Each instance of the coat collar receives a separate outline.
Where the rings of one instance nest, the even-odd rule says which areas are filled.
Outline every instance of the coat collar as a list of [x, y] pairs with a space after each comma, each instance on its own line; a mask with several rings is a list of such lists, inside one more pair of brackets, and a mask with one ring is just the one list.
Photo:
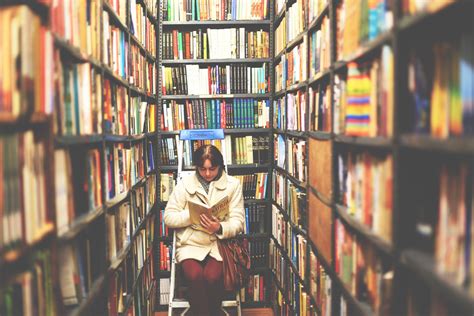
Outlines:
[[[205, 193], [195, 173], [193, 173], [193, 174], [189, 176], [184, 178], [183, 181], [184, 182], [186, 191], [190, 194], [195, 194], [197, 190], [198, 191], [201, 191]], [[213, 183], [215, 188], [221, 190], [225, 190], [227, 186], [228, 178], [227, 180], [227, 175], [225, 171], [223, 171], [222, 176], [216, 181], [211, 182], [211, 184]]]

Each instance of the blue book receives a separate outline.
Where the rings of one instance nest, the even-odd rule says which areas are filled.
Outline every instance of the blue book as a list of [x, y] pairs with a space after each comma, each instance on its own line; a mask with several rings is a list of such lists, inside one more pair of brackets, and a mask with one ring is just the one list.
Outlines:
[[474, 91], [473, 87], [474, 83], [474, 57], [472, 56], [474, 53], [474, 45], [472, 37], [466, 34], [461, 37], [460, 54], [460, 92], [462, 103], [462, 116], [463, 134], [468, 135], [474, 134]]
[[246, 229], [246, 233], [248, 234], [250, 233], [249, 224], [249, 209], [247, 206], [245, 209], [245, 217]]

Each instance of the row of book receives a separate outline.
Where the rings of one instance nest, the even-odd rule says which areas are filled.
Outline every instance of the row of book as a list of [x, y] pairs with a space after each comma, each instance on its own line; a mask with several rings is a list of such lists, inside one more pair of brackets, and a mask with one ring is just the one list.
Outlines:
[[358, 300], [367, 303], [374, 312], [380, 315], [382, 311], [389, 311], [390, 309], [391, 296], [393, 284], [393, 269], [389, 264], [383, 263], [381, 259], [370, 245], [364, 244], [353, 234], [337, 219], [335, 222], [335, 271], [351, 294]]
[[280, 58], [275, 64], [274, 69], [275, 74], [275, 78], [279, 78], [281, 79], [275, 80], [275, 91], [278, 92], [283, 91], [281, 90], [286, 89], [287, 79], [287, 67], [286, 56], [284, 53]]
[[101, 29], [101, 18], [103, 14], [102, 2], [98, 0], [87, 0], [86, 4], [71, 0], [55, 0], [51, 2], [51, 15], [50, 19], [51, 23], [51, 31], [61, 39], [67, 42], [72, 46], [79, 49], [85, 56], [90, 56], [96, 60], [101, 60], [101, 53], [102, 45], [101, 40], [102, 36]]
[[273, 172], [272, 183], [272, 198], [274, 202], [275, 203], [279, 206], [283, 208], [286, 208], [286, 202], [287, 198], [286, 193], [286, 185], [285, 176], [281, 173], [278, 171], [274, 170]]
[[287, 19], [284, 15], [279, 24], [276, 28], [275, 35], [274, 34], [275, 42], [275, 56], [280, 55], [284, 50], [288, 41], [287, 38]]
[[[112, 262], [125, 250], [132, 240], [132, 238], [151, 210], [149, 197], [154, 198], [155, 190], [154, 192], [155, 184], [151, 182], [156, 180], [151, 176], [147, 181], [145, 186], [138, 188], [132, 198], [132, 204], [128, 201], [122, 203], [110, 213], [106, 215], [107, 231], [107, 241], [108, 248], [107, 259]], [[139, 243], [138, 248], [142, 254], [148, 249], [150, 240], [146, 236], [147, 234], [153, 237], [152, 232], [154, 228], [153, 223], [148, 219], [145, 225], [146, 229], [141, 231], [142, 236], [135, 239], [135, 243]]]
[[76, 219], [85, 214], [95, 212], [98, 208], [103, 206], [103, 193], [100, 179], [102, 175], [102, 160], [101, 155], [98, 149], [71, 148], [71, 150], [63, 149], [56, 149], [54, 152], [55, 191], [56, 195], [55, 199], [56, 207], [56, 223], [58, 236], [66, 232]]
[[0, 117], [10, 119], [15, 119], [19, 116], [34, 112], [51, 114], [53, 110], [53, 82], [51, 74], [53, 73], [53, 37], [50, 31], [41, 25], [40, 18], [36, 15], [25, 5], [3, 8], [0, 12], [2, 44], [0, 51], [0, 70], [2, 77], [0, 84]]
[[314, 32], [309, 35], [309, 64], [309, 71], [310, 77], [314, 77], [320, 73], [328, 69], [331, 63], [331, 55], [330, 32], [330, 19], [325, 15], [322, 19], [320, 28], [319, 28]]
[[286, 129], [288, 130], [307, 131], [307, 119], [306, 110], [307, 101], [308, 97], [306, 91], [302, 90], [298, 90], [298, 91], [286, 94], [286, 106], [287, 110], [286, 117]]
[[308, 265], [309, 263], [309, 287], [310, 293], [320, 310], [322, 316], [330, 316], [332, 303], [331, 304], [332, 294], [332, 281], [328, 274], [325, 270], [315, 253], [311, 249]]
[[287, 199], [288, 203], [287, 204], [288, 214], [291, 221], [296, 225], [302, 228], [304, 228], [306, 224], [308, 219], [306, 205], [306, 195], [305, 191], [293, 185], [291, 181], [287, 181]]
[[273, 127], [280, 130], [284, 130], [286, 127], [286, 97], [284, 94], [282, 97], [278, 98], [275, 99], [273, 103]]
[[153, 22], [147, 17], [145, 7], [142, 5], [140, 5], [140, 1], [130, 0], [129, 2], [130, 6], [130, 10], [129, 14], [130, 18], [130, 33], [136, 37], [141, 44], [152, 56], [156, 56], [156, 37], [155, 26]]
[[[259, 137], [250, 135], [241, 137], [230, 135], [226, 135], [221, 145], [224, 146], [226, 151], [225, 160], [227, 164], [243, 164], [264, 163], [268, 163], [268, 148], [269, 143], [268, 138], [263, 136]], [[174, 137], [161, 138], [161, 162], [165, 165], [178, 165], [179, 161], [178, 152], [179, 136], [177, 135]], [[189, 168], [189, 167], [193, 166], [192, 154], [203, 144], [201, 142], [187, 140], [183, 142], [183, 162], [185, 167]]]
[[339, 83], [338, 92], [335, 96], [341, 98], [335, 101], [335, 106], [334, 113], [336, 115], [333, 121], [338, 122], [339, 131], [347, 135], [372, 137], [379, 136], [390, 137], [393, 135], [394, 107], [394, 76], [393, 53], [390, 46], [385, 45], [381, 48], [380, 57], [376, 58], [369, 63], [358, 63], [352, 62], [348, 64], [347, 79], [338, 78], [335, 82]]
[[312, 21], [319, 17], [325, 8], [328, 4], [328, 0], [307, 0], [307, 10], [304, 12], [307, 13], [307, 17], [308, 25], [310, 25]]
[[46, 250], [37, 251], [32, 254], [32, 262], [31, 269], [20, 271], [8, 284], [2, 285], [2, 291], [0, 291], [0, 315], [56, 315], [56, 304], [54, 296], [54, 285], [52, 281], [52, 256], [50, 251]]
[[393, 199], [392, 195], [393, 167], [393, 157], [390, 155], [379, 157], [366, 152], [360, 153], [347, 152], [338, 154], [338, 176], [337, 180], [339, 201], [343, 203], [347, 208], [347, 212], [372, 230], [379, 236], [388, 242], [392, 242], [392, 208]]
[[252, 204], [245, 206], [245, 219], [244, 234], [258, 234], [266, 232], [267, 220], [268, 216], [266, 215], [267, 211], [267, 206], [263, 204]]
[[250, 276], [249, 281], [246, 286], [243, 287], [240, 291], [240, 299], [242, 303], [249, 302], [266, 302], [266, 293], [268, 290], [269, 284], [267, 284], [265, 280], [265, 276], [261, 274], [254, 274]]
[[[287, 94], [281, 98], [274, 101], [274, 118], [273, 123], [275, 128], [282, 129], [302, 131], [311, 130], [315, 130], [330, 131], [332, 126], [331, 105], [331, 86], [326, 83], [309, 87], [308, 93], [302, 89]], [[340, 111], [341, 92], [336, 90], [337, 86], [335, 86], [334, 94], [340, 99], [336, 99], [338, 106], [334, 108]], [[337, 117], [340, 121], [340, 112], [337, 112]], [[309, 106], [308, 111], [305, 107], [309, 101]], [[307, 110], [309, 113], [309, 119], [307, 122]], [[337, 76], [336, 82], [339, 83], [339, 77]], [[337, 124], [338, 130], [340, 130], [340, 124]], [[288, 111], [284, 112], [287, 107]]]
[[389, 5], [387, 0], [380, 0], [369, 2], [358, 0], [356, 1], [341, 1], [336, 8], [336, 38], [337, 44], [336, 59], [339, 60], [346, 58], [358, 50], [364, 44], [373, 40], [383, 33], [391, 29], [393, 25], [393, 15], [392, 6]]
[[268, 136], [255, 136], [249, 135], [240, 137], [231, 135], [227, 135], [224, 140], [228, 161], [231, 164], [262, 164], [269, 163], [269, 157], [268, 153], [269, 149], [269, 140]]
[[288, 9], [286, 15], [286, 26], [287, 28], [286, 33], [287, 37], [286, 42], [289, 43], [298, 36], [304, 31], [307, 24], [307, 22], [304, 17], [306, 17], [305, 12], [307, 8], [304, 1], [295, 1]]
[[0, 251], [5, 252], [19, 246], [32, 243], [43, 237], [48, 226], [52, 225], [49, 212], [52, 204], [47, 194], [47, 181], [51, 180], [50, 174], [47, 167], [47, 145], [45, 141], [40, 139], [36, 139], [32, 130], [26, 132], [9, 134], [0, 136], [0, 156], [2, 160], [0, 167], [0, 222], [2, 226], [0, 233]]
[[129, 46], [130, 44], [127, 39], [127, 35], [123, 30], [116, 26], [110, 24], [110, 14], [104, 11], [103, 16], [103, 32], [102, 41], [103, 39], [102, 48], [102, 63], [109, 68], [111, 72], [122, 79], [126, 79], [129, 72], [130, 61], [129, 54]]
[[286, 158], [287, 160], [286, 151], [286, 144], [284, 136], [280, 134], [276, 134], [278, 135], [274, 135], [274, 160], [276, 164], [279, 168], [286, 169]]
[[[111, 7], [113, 12], [117, 15], [120, 21], [124, 24], [126, 23], [127, 13], [127, 0], [106, 0], [107, 4]], [[130, 1], [133, 2], [133, 0]]]
[[269, 58], [269, 33], [262, 30], [255, 31], [243, 28], [210, 29], [204, 30], [200, 29], [188, 32], [176, 30], [163, 33], [163, 59], [169, 59], [179, 60], [188, 59], [224, 59], [257, 58]]
[[474, 235], [473, 231], [474, 227], [474, 187], [472, 179], [473, 171], [472, 165], [465, 163], [458, 164], [444, 164], [440, 167], [439, 174], [439, 193], [437, 219], [435, 239], [434, 257], [436, 262], [436, 269], [455, 283], [461, 286], [466, 285], [471, 294], [474, 292], [474, 282], [471, 280], [474, 275], [474, 259], [472, 255], [474, 247]]
[[268, 189], [267, 185], [268, 179], [268, 173], [258, 172], [260, 173], [256, 173], [248, 175], [234, 175], [240, 182], [242, 187], [244, 200], [247, 199], [256, 199], [263, 200], [267, 198], [267, 193]]
[[268, 92], [268, 63], [260, 67], [253, 67], [245, 65], [217, 65], [213, 66], [185, 65], [174, 67], [162, 67], [162, 91], [164, 95], [217, 95], [243, 93], [249, 93], [262, 94]]
[[224, 128], [228, 129], [237, 128], [269, 128], [269, 100], [240, 99], [234, 99], [230, 101], [224, 99], [222, 100], [188, 100], [183, 102], [173, 101], [163, 101], [161, 117], [161, 130], [166, 131], [171, 131], [187, 129], [205, 129]]
[[416, 13], [425, 11], [430, 12], [435, 12], [452, 3], [452, 1], [448, 0], [431, 1], [425, 0], [402, 0], [402, 9], [403, 13], [410, 15], [416, 14]]
[[305, 182], [307, 177], [307, 166], [305, 162], [306, 160], [306, 141], [301, 139], [291, 138], [287, 138], [287, 152], [288, 150], [287, 159], [287, 170], [289, 174], [301, 182]]
[[144, 178], [145, 174], [155, 169], [154, 168], [154, 149], [152, 140], [148, 140], [146, 144], [140, 142], [135, 144], [130, 148], [125, 148], [124, 144], [115, 144], [106, 146], [105, 150], [106, 166], [106, 170], [105, 187], [107, 200], [110, 200], [117, 196], [124, 194], [134, 185]]
[[330, 85], [326, 82], [313, 86], [309, 87], [308, 97], [309, 101], [309, 130], [331, 132], [333, 125], [335, 133], [340, 132], [339, 121], [334, 120], [334, 124], [332, 124], [332, 111], [331, 102], [332, 94], [334, 94], [334, 116], [340, 118], [342, 115], [335, 110], [340, 110], [340, 106], [336, 104], [342, 100], [338, 89], [339, 77], [335, 75], [335, 83], [332, 90]]
[[164, 242], [160, 242], [159, 251], [160, 261], [159, 266], [160, 264], [160, 271], [171, 271], [171, 262], [172, 250], [172, 246]]
[[165, 224], [163, 219], [164, 217], [164, 213], [165, 209], [163, 207], [160, 211], [159, 218], [160, 227], [159, 228], [159, 236], [162, 237], [167, 236], [171, 236], [172, 230], [166, 225]]
[[[117, 315], [121, 313], [127, 313], [127, 315], [139, 315], [143, 314], [143, 307], [149, 308], [149, 300], [153, 299], [147, 295], [152, 293], [151, 289], [155, 278], [154, 271], [154, 257], [148, 253], [142, 268], [137, 268], [134, 254], [127, 255], [118, 268], [113, 271], [108, 279], [108, 294], [107, 301], [108, 313], [111, 315]], [[135, 283], [137, 292], [133, 293]], [[131, 301], [132, 294], [134, 297]]]
[[153, 96], [156, 94], [156, 90], [155, 79], [157, 74], [154, 59], [150, 59], [148, 55], [144, 56], [138, 45], [132, 44], [129, 53], [131, 61], [129, 65], [128, 80], [130, 84], [136, 87], [141, 90], [148, 95]]
[[300, 278], [305, 280], [306, 274], [305, 265], [306, 267], [306, 254], [307, 242], [304, 236], [303, 236], [294, 229], [295, 224], [291, 220], [287, 220], [288, 214], [283, 214], [274, 204], [272, 207], [272, 235], [275, 240], [283, 249], [294, 266], [298, 268]]
[[277, 298], [277, 303], [279, 307], [278, 314], [287, 316], [292, 315], [307, 315], [311, 310], [310, 298], [307, 292], [305, 291], [304, 286], [291, 264], [276, 245], [273, 240], [271, 240], [270, 247], [270, 254], [271, 256], [270, 265], [275, 275], [280, 288], [285, 289], [284, 293], [279, 292]]
[[258, 20], [267, 19], [269, 14], [269, 0], [252, 0], [248, 2], [242, 2], [235, 0], [180, 0], [178, 1], [168, 0], [162, 2], [163, 17], [164, 21], [193, 21], [216, 20]]
[[[98, 134], [102, 133], [102, 94], [104, 94], [104, 102], [106, 111], [111, 101], [110, 98], [111, 89], [116, 88], [107, 80], [104, 81], [104, 90], [102, 89], [103, 79], [101, 71], [93, 67], [89, 63], [77, 64], [63, 64], [57, 57], [55, 61], [57, 69], [59, 81], [56, 93], [57, 115], [58, 126], [57, 127], [57, 134], [62, 135], [75, 135]], [[128, 97], [123, 87], [121, 96], [115, 99], [120, 106]], [[103, 113], [106, 118], [108, 113]]]
[[160, 201], [165, 202], [167, 202], [173, 190], [176, 185], [176, 175], [172, 173], [161, 173], [160, 176]]
[[[98, 231], [101, 231], [98, 222], [94, 222], [89, 225], [88, 229], [76, 238], [73, 242], [61, 245], [58, 249], [58, 262], [61, 262], [58, 268], [58, 273], [61, 301], [64, 306], [76, 306], [85, 300], [96, 282], [103, 276], [104, 272], [106, 252], [105, 239], [101, 238], [95, 238]], [[94, 235], [92, 229], [97, 229]]]
[[474, 76], [474, 61], [473, 57], [474, 43], [471, 34], [464, 33], [458, 38], [448, 42], [437, 42], [427, 47], [422, 47], [411, 52], [408, 68], [408, 87], [410, 98], [410, 104], [413, 117], [412, 131], [418, 133], [428, 133], [437, 138], [446, 138], [451, 136], [472, 135], [474, 131], [474, 94], [473, 90]]
[[308, 63], [307, 52], [307, 41], [305, 36], [303, 40], [299, 45], [292, 48], [292, 50], [286, 54], [286, 66], [283, 71], [286, 70], [286, 74], [282, 80], [286, 80], [286, 87], [289, 87], [295, 84], [302, 82], [306, 80], [308, 76], [307, 67]]

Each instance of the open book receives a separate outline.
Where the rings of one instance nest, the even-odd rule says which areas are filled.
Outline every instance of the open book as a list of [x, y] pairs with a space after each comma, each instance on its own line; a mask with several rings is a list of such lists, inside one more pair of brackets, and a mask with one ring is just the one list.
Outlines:
[[193, 228], [199, 230], [210, 233], [200, 225], [200, 214], [206, 214], [210, 217], [215, 216], [219, 221], [223, 221], [227, 219], [229, 212], [229, 198], [226, 196], [211, 207], [209, 207], [205, 204], [193, 201], [188, 201], [188, 208], [189, 210], [191, 223]]

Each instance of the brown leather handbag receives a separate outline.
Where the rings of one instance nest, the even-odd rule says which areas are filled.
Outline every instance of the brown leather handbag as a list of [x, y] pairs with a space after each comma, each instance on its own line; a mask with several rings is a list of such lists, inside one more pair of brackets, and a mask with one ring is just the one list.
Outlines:
[[250, 265], [251, 267], [250, 257], [248, 249], [248, 239], [232, 238], [228, 239], [218, 240], [218, 245], [219, 251], [223, 260], [224, 288], [228, 291], [235, 291], [245, 286], [248, 282], [250, 275]]

